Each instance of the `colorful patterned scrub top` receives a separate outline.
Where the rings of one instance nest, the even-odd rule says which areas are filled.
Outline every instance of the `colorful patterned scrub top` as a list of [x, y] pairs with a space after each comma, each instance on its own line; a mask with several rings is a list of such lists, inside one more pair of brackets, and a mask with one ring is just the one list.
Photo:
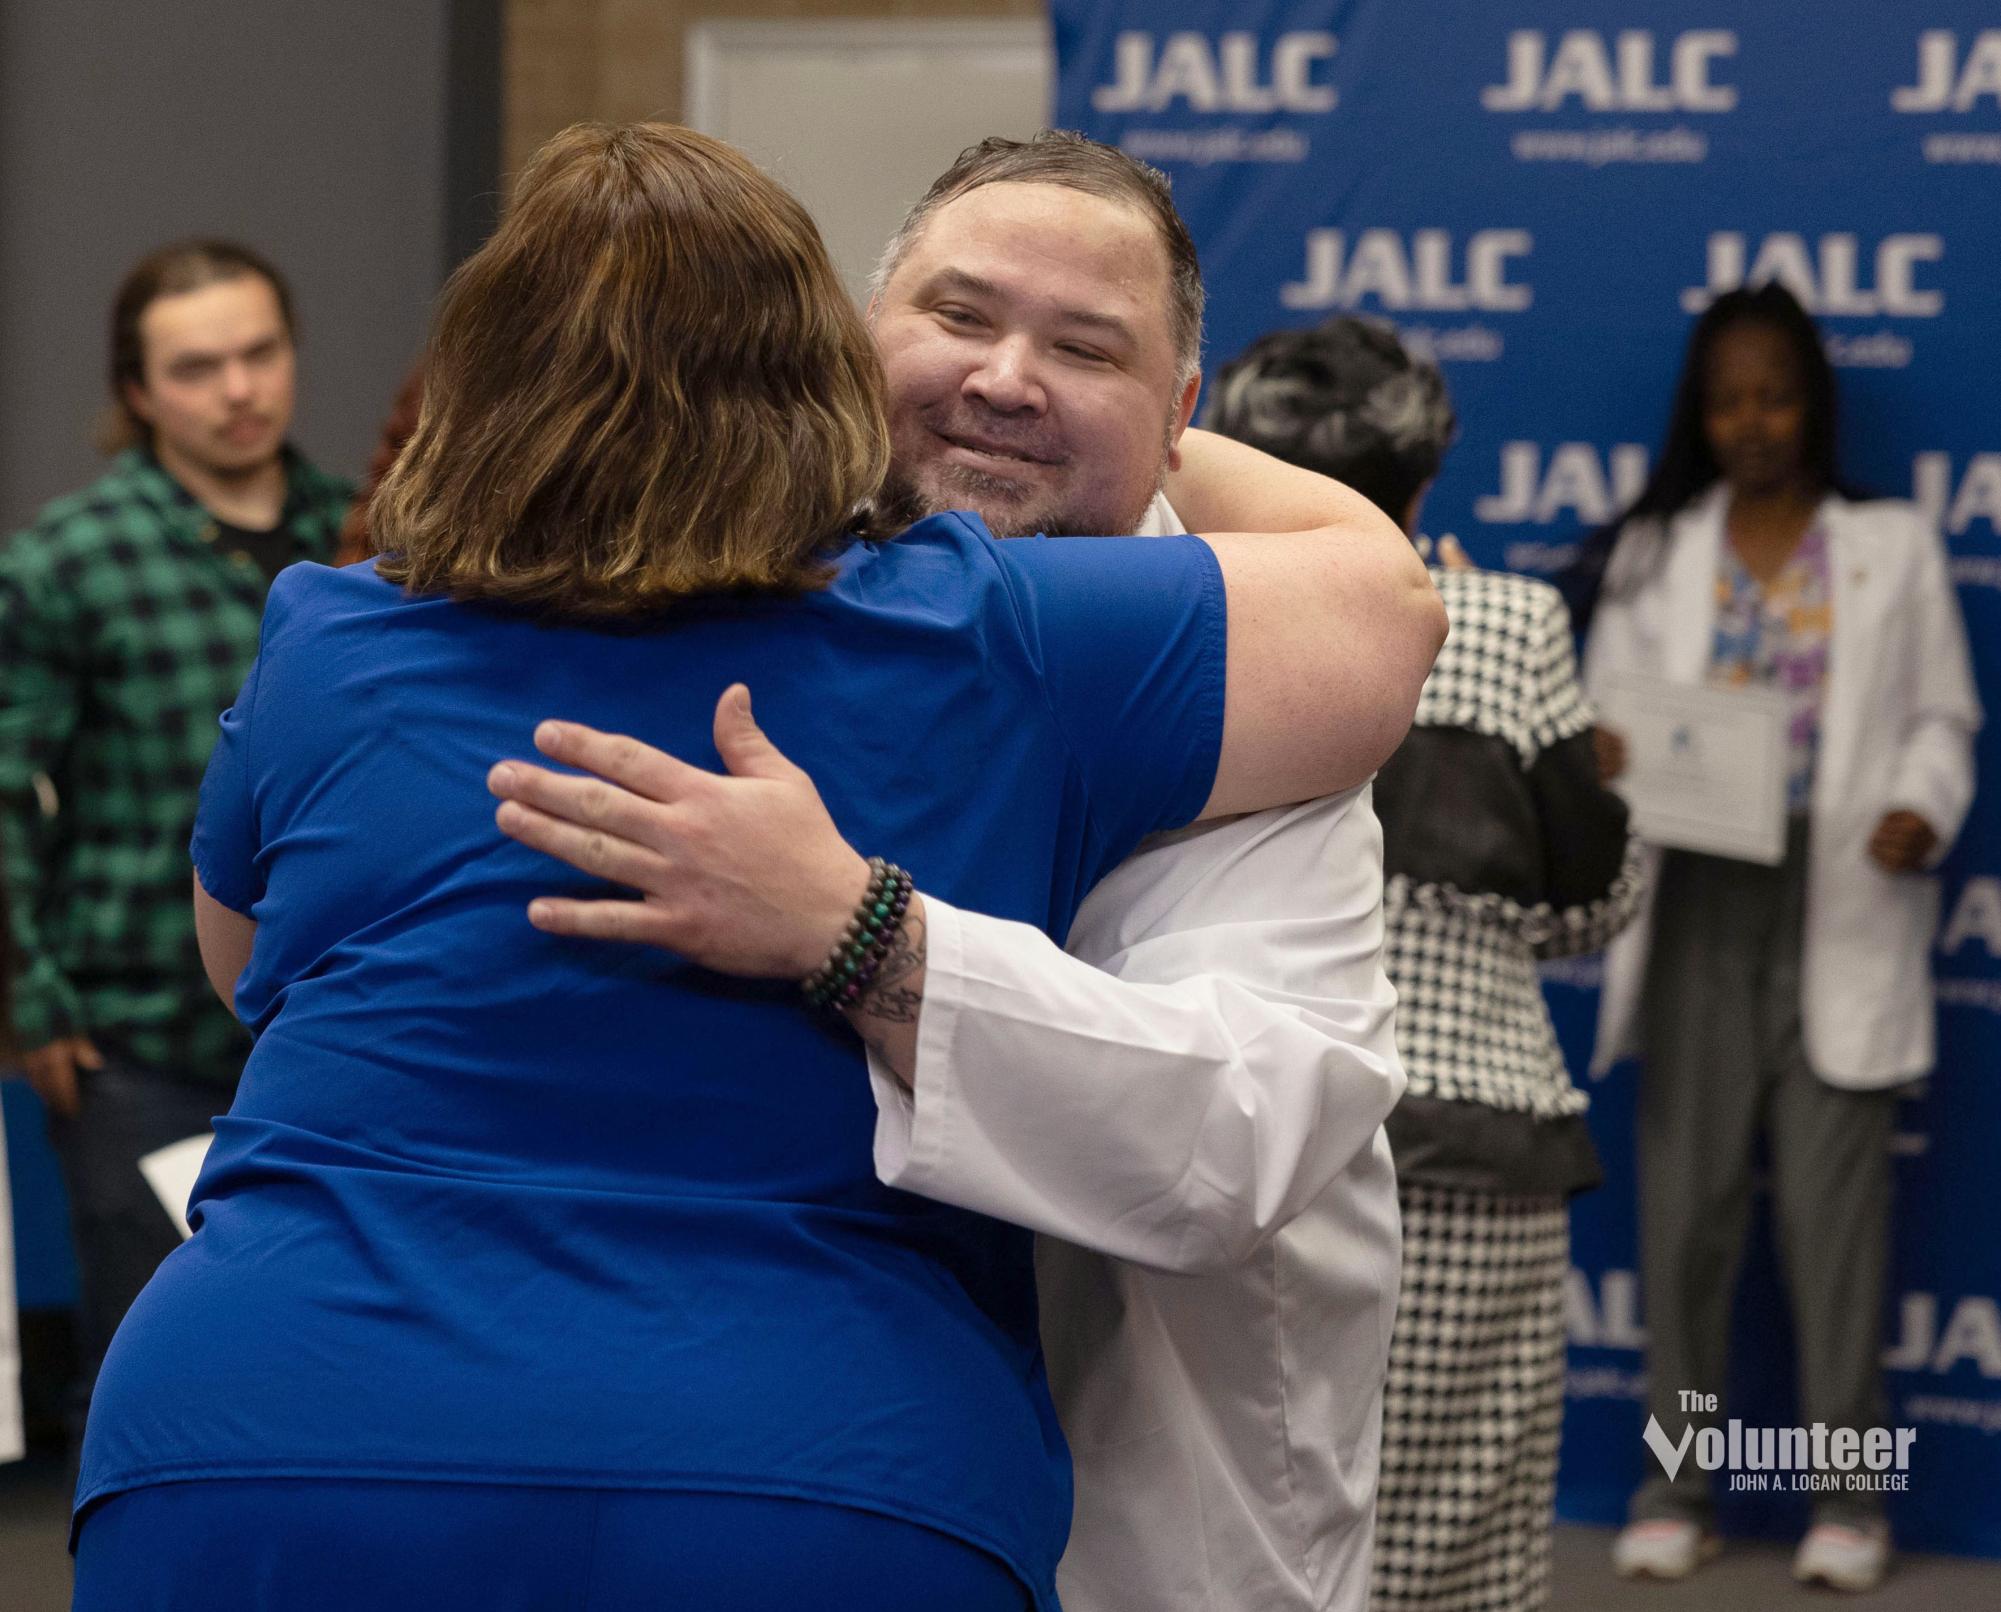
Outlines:
[[1830, 565], [1825, 531], [1817, 524], [1810, 528], [1785, 566], [1768, 583], [1759, 583], [1727, 540], [1723, 547], [1716, 584], [1716, 619], [1709, 678], [1714, 687], [1775, 689], [1788, 700], [1788, 811], [1801, 814], [1809, 808], [1833, 618]]

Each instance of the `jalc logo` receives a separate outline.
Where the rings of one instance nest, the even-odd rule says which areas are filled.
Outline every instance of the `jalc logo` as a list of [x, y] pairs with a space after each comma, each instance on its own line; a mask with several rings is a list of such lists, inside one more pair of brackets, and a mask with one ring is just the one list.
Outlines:
[[1227, 32], [1214, 41], [1198, 32], [1177, 32], [1158, 43], [1155, 34], [1133, 31], [1119, 34], [1114, 46], [1115, 78], [1093, 90], [1092, 107], [1102, 113], [1159, 112], [1181, 100], [1197, 112], [1255, 114], [1274, 112], [1325, 113], [1336, 108], [1337, 90], [1315, 79], [1315, 68], [1337, 54], [1337, 36], [1320, 30], [1281, 34], [1264, 59], [1259, 36], [1250, 32]]
[[1764, 236], [1752, 255], [1746, 234], [1723, 231], [1708, 236], [1707, 285], [1685, 289], [1679, 298], [1684, 312], [1699, 313], [1724, 291], [1776, 280], [1794, 293], [1810, 313], [1826, 316], [1933, 318], [1943, 311], [1943, 294], [1916, 285], [1917, 265], [1940, 262], [1944, 254], [1943, 238], [1935, 234], [1895, 234], [1884, 237], [1875, 247], [1872, 288], [1863, 275], [1861, 238], [1853, 234], [1826, 234], [1812, 245], [1799, 233], [1775, 233]]
[[1532, 305], [1532, 287], [1508, 279], [1509, 262], [1530, 255], [1534, 243], [1528, 231], [1513, 229], [1483, 230], [1470, 235], [1461, 258], [1451, 230], [1418, 228], [1407, 237], [1400, 231], [1379, 228], [1360, 231], [1350, 250], [1344, 230], [1322, 227], [1306, 233], [1304, 276], [1280, 288], [1281, 305], [1294, 309], [1354, 309], [1371, 300], [1384, 310], [1442, 312], [1484, 311], [1519, 312]]
[[1481, 104], [1489, 111], [1507, 113], [1562, 110], [1574, 98], [1578, 106], [1588, 111], [1722, 113], [1737, 107], [1737, 88], [1712, 82], [1713, 63], [1737, 54], [1738, 35], [1724, 30], [1695, 30], [1676, 35], [1666, 52], [1666, 77], [1657, 73], [1662, 55], [1655, 33], [1643, 30], [1620, 31], [1613, 45], [1597, 30], [1580, 29], [1563, 33], [1552, 52], [1546, 32], [1520, 29], [1509, 34], [1507, 81], [1482, 89]]
[[1972, 454], [1956, 481], [1950, 453], [1925, 451], [1913, 459], [1912, 499], [1948, 537], [1963, 537], [1977, 520], [1985, 520], [1993, 531], [2001, 534], [2001, 451]]
[[1978, 941], [1991, 957], [2001, 958], [2001, 879], [1990, 875], [1978, 875], [1968, 879], [1944, 924], [1938, 942], [1938, 950], [1945, 956], [1954, 956], [1970, 941]]
[[1600, 1276], [1598, 1294], [1593, 1293], [1590, 1276], [1577, 1266], [1570, 1267], [1565, 1284], [1566, 1333], [1572, 1346], [1642, 1350], [1647, 1337], [1640, 1323], [1638, 1276], [1633, 1270], [1607, 1269]]
[[1970, 1362], [1981, 1377], [2001, 1380], [2001, 1310], [1993, 1297], [1965, 1294], [1952, 1303], [1944, 1324], [1940, 1324], [1940, 1296], [1925, 1291], [1902, 1294], [1899, 1333], [1882, 1358], [1888, 1369], [1946, 1374]]
[[1913, 114], [1969, 111], [1982, 96], [1990, 96], [2001, 106], [2001, 29], [1990, 29], [1978, 34], [1963, 60], [1959, 56], [1957, 35], [1948, 30], [1928, 30], [1919, 35], [1915, 82], [1892, 90], [1891, 105], [1896, 112]]
[[1485, 524], [1553, 524], [1567, 516], [1587, 526], [1604, 525], [1633, 501], [1644, 487], [1649, 464], [1645, 445], [1621, 442], [1602, 455], [1594, 443], [1568, 442], [1555, 445], [1544, 464], [1541, 445], [1532, 441], [1509, 441], [1501, 445], [1498, 489], [1475, 500], [1473, 515]]

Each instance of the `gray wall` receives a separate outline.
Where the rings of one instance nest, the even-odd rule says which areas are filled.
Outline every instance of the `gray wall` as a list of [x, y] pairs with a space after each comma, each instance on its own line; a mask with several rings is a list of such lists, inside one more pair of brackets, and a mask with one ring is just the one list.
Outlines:
[[178, 235], [233, 235], [266, 252], [292, 280], [303, 327], [296, 442], [327, 468], [352, 475], [364, 464], [393, 390], [419, 347], [451, 241], [462, 238], [466, 198], [447, 195], [466, 173], [465, 149], [447, 149], [469, 103], [452, 81], [465, 0], [0, 0], [0, 532], [14, 529], [43, 502], [97, 474], [89, 427], [106, 395], [103, 375], [108, 303], [121, 273], [147, 248]]

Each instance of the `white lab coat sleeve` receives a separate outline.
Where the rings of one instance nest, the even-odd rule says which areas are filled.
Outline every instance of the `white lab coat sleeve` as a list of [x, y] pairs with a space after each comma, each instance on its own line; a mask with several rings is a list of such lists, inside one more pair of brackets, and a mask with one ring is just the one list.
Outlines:
[[[1066, 955], [1036, 929], [926, 901], [929, 941], [913, 1095], [871, 1061], [877, 1103], [876, 1168], [884, 1183], [995, 1216], [1130, 1262], [1177, 1272], [1233, 1266], [1316, 1198], [1372, 1139], [1405, 1086], [1393, 1039], [1394, 994], [1382, 969], [1381, 838], [1365, 790], [1145, 851], [1091, 897]], [[1104, 920], [1130, 887], [1147, 896]], [[1174, 881], [1174, 898], [1164, 901], [1156, 874]]]
[[1973, 677], [1962, 615], [1940, 538], [1927, 524], [1920, 534], [1910, 573], [1913, 659], [1913, 698], [1896, 764], [1890, 803], [1921, 815], [1939, 837], [1931, 861], [1941, 861], [1957, 838], [1972, 800], [1975, 781], [1973, 738], [1983, 719]]

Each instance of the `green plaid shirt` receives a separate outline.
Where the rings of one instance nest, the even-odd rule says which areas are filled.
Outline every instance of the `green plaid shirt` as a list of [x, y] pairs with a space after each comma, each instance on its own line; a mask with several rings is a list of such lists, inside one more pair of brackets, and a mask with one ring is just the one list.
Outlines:
[[[222, 711], [233, 702], [257, 651], [267, 579], [248, 558], [216, 549], [217, 524], [144, 449], [121, 454], [97, 483], [47, 506], [33, 524], [0, 547], [0, 829], [16, 968], [12, 1009], [17, 1045], [31, 1049], [67, 1034], [86, 1034], [129, 1058], [186, 1079], [230, 1084], [239, 1073], [250, 1040], [207, 983], [196, 947], [190, 896], [189, 844], [199, 789]], [[288, 495], [280, 523], [293, 535], [295, 559], [328, 560], [353, 490], [287, 450]]]

